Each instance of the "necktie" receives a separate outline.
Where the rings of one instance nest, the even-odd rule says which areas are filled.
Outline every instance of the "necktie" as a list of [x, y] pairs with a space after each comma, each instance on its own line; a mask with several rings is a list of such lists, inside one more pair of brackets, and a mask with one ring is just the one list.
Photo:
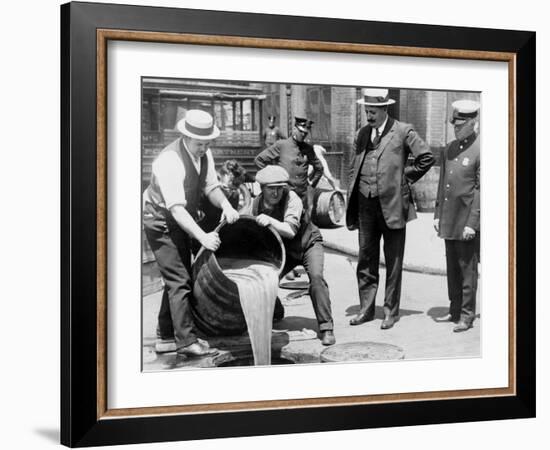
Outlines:
[[376, 128], [375, 131], [376, 133], [372, 143], [374, 147], [377, 147], [380, 141], [380, 133], [378, 128]]

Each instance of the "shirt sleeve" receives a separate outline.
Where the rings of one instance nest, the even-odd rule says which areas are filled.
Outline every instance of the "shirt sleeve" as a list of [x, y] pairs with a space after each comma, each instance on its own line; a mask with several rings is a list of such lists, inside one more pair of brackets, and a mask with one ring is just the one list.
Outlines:
[[295, 233], [298, 231], [303, 208], [302, 202], [298, 196], [293, 191], [289, 191], [289, 194], [287, 198], [287, 203], [285, 208], [284, 217], [284, 222], [290, 225]]
[[205, 186], [203, 190], [204, 194], [207, 195], [214, 189], [220, 186], [220, 184], [216, 173], [214, 160], [210, 148], [206, 153], [208, 163], [208, 167], [205, 182]]
[[152, 166], [152, 171], [159, 187], [167, 210], [176, 205], [181, 205], [185, 207], [187, 202], [184, 189], [185, 169], [181, 161], [174, 152], [168, 152], [160, 155], [154, 162]]

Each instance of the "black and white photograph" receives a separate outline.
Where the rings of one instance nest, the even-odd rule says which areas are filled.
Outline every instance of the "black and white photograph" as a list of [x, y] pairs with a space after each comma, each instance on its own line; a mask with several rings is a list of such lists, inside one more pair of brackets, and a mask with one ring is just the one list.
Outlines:
[[142, 370], [146, 372], [251, 366], [372, 362], [399, 360], [432, 360], [481, 357], [482, 300], [478, 288], [481, 281], [480, 247], [480, 172], [482, 93], [477, 91], [415, 89], [387, 86], [349, 86], [141, 76], [141, 182], [142, 222], [141, 264]]

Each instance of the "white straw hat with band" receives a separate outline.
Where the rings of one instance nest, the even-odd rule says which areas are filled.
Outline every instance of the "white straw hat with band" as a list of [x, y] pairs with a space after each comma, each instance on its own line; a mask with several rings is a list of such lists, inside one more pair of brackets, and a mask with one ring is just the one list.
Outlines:
[[200, 140], [211, 140], [217, 138], [220, 134], [220, 130], [214, 123], [212, 116], [207, 112], [200, 110], [188, 110], [184, 118], [179, 121], [177, 125], [177, 129], [186, 136]]
[[363, 98], [356, 101], [358, 102], [356, 103], [368, 106], [385, 106], [390, 105], [395, 103], [395, 100], [389, 98], [389, 89], [373, 88], [364, 88], [363, 91]]

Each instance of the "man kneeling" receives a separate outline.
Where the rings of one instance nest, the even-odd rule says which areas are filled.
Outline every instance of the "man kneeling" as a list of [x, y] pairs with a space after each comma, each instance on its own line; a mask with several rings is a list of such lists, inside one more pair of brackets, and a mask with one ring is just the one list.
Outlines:
[[[283, 276], [298, 265], [303, 265], [310, 280], [309, 292], [321, 335], [321, 341], [323, 345], [333, 345], [335, 341], [328, 285], [323, 277], [324, 255], [322, 243], [322, 237], [316, 226], [307, 218], [307, 214], [298, 195], [288, 189], [289, 173], [281, 166], [269, 165], [257, 172], [256, 181], [261, 185], [261, 194], [255, 198], [250, 207], [245, 213], [255, 216], [258, 224], [262, 226], [272, 226], [282, 237], [286, 253], [286, 263], [281, 275]], [[284, 313], [279, 303], [279, 319]], [[277, 305], [275, 315], [277, 317]]]

